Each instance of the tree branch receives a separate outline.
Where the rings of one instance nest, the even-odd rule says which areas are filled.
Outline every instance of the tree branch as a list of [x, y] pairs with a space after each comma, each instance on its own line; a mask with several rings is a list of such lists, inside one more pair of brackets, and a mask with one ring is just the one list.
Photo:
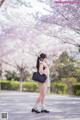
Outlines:
[[2, 6], [5, 1], [6, 0], [0, 0], [0, 8]]

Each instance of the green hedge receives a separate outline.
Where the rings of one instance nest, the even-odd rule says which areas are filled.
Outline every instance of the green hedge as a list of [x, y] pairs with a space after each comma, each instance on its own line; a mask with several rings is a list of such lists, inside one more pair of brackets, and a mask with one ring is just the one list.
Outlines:
[[10, 84], [10, 90], [19, 90], [20, 86], [19, 88], [20, 84], [18, 81], [11, 81]]
[[[4, 80], [0, 80], [1, 91], [2, 90], [19, 90], [20, 88], [20, 82], [16, 81], [12, 81]], [[36, 82], [29, 81], [31, 82], [24, 82], [22, 83], [23, 87], [23, 91], [29, 91], [30, 92], [37, 91], [37, 87], [38, 89], [37, 84]]]
[[[66, 83], [62, 82], [52, 82], [51, 85], [51, 91], [52, 93], [63, 94], [68, 94], [68, 89], [69, 89]], [[18, 91], [20, 87], [20, 82], [16, 81], [1, 80], [0, 81], [1, 90], [17, 90]], [[23, 91], [35, 92], [36, 91], [37, 93], [38, 89], [38, 84], [35, 82], [31, 81], [29, 82], [23, 82]], [[73, 95], [75, 95], [80, 96], [80, 83], [77, 83], [73, 84]]]
[[51, 85], [51, 92], [59, 94], [67, 94], [68, 88], [66, 84], [62, 82], [53, 82]]
[[19, 88], [20, 83], [17, 81], [12, 81], [4, 80], [0, 80], [1, 91], [2, 90], [18, 90]]
[[37, 89], [38, 87], [36, 82], [24, 82], [23, 85], [23, 91], [27, 91], [32, 92], [37, 91]]
[[10, 81], [2, 80], [1, 79], [0, 84], [1, 90], [9, 90], [10, 88]]
[[73, 85], [73, 94], [79, 96], [80, 96], [80, 83], [77, 83]]

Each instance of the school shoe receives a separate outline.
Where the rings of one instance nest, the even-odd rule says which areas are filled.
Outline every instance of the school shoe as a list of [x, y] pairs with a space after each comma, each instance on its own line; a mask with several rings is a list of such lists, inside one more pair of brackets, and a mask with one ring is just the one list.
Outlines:
[[33, 108], [32, 111], [33, 112], [38, 113], [42, 113], [38, 110]]
[[49, 113], [51, 112], [45, 109], [44, 109], [40, 111], [42, 112], [40, 113]]

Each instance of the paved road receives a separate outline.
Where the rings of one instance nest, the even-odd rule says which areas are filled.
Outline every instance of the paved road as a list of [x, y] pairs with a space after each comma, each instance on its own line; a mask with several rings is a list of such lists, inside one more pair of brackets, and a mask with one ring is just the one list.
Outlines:
[[63, 96], [57, 95], [47, 95], [46, 98], [46, 104], [48, 108], [51, 112], [49, 114], [41, 113], [39, 114], [31, 113], [31, 109], [34, 104], [34, 102], [38, 94], [36, 93], [28, 93], [24, 92], [26, 93], [12, 92], [0, 92], [0, 116], [1, 114], [1, 113], [8, 112], [8, 120], [80, 120], [80, 98], [78, 97]]

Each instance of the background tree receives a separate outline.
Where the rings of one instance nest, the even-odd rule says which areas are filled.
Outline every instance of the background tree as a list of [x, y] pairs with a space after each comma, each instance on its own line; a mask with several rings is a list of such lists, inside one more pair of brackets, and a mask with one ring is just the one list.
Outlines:
[[20, 91], [22, 91], [22, 82], [27, 80], [25, 79], [28, 78], [29, 80], [28, 76], [29, 78], [30, 74], [27, 70], [27, 66], [22, 63], [20, 67], [20, 65], [17, 65], [17, 69], [19, 73], [20, 78], [19, 82], [20, 80]]
[[[67, 52], [64, 51], [59, 57], [59, 59], [58, 57], [55, 61], [54, 60], [52, 65], [51, 68], [51, 75], [54, 80], [52, 81], [57, 81], [55, 80], [61, 81], [62, 78], [70, 77], [74, 77], [75, 75], [75, 71], [74, 60], [69, 56]], [[55, 68], [55, 73], [54, 71]]]
[[17, 71], [11, 71], [7, 70], [6, 69], [5, 74], [6, 79], [11, 81], [12, 80], [19, 81], [20, 79], [19, 75], [17, 75], [19, 74], [15, 72]]

